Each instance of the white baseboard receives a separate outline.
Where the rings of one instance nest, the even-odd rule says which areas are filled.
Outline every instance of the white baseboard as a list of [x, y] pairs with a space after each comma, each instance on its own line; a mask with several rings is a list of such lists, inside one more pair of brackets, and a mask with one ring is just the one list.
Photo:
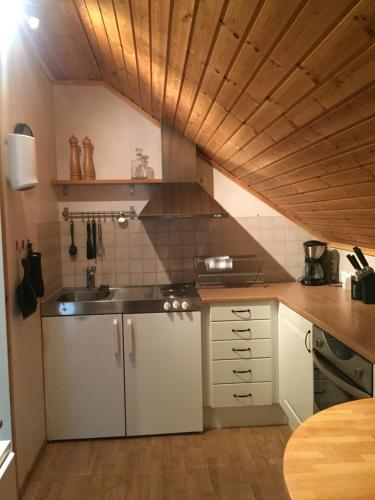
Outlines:
[[277, 425], [288, 424], [288, 419], [281, 407], [277, 404], [266, 406], [262, 406], [239, 408], [218, 408], [204, 407], [204, 429], [217, 428], [239, 427], [250, 426]]

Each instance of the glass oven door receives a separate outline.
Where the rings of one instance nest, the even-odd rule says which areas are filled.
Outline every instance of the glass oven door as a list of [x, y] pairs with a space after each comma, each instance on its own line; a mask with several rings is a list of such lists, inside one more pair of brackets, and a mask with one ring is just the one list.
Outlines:
[[315, 350], [313, 351], [314, 367], [314, 413], [335, 405], [346, 402], [358, 399], [373, 397], [356, 385], [346, 376], [323, 358], [317, 354]]

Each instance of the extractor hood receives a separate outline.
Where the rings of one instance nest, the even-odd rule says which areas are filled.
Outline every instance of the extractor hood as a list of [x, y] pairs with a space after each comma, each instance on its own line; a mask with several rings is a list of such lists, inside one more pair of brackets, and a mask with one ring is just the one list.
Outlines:
[[149, 201], [138, 216], [140, 219], [151, 218], [220, 218], [229, 216], [227, 212], [197, 181], [196, 147], [194, 143], [190, 142], [178, 133], [162, 124], [162, 156], [163, 184], [153, 187], [154, 191]]
[[167, 183], [159, 185], [149, 201], [138, 216], [140, 219], [149, 218], [205, 218], [209, 217], [216, 218], [227, 217], [228, 213], [197, 183], [189, 183], [180, 182], [176, 183]]

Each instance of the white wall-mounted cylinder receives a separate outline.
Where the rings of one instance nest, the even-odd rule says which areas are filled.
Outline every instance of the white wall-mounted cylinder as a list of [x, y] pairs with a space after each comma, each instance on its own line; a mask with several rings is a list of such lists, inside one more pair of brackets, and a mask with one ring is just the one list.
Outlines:
[[18, 190], [25, 190], [33, 187], [38, 183], [37, 172], [36, 147], [36, 141], [34, 137], [19, 134], [9, 133], [7, 140], [7, 174], [12, 188]]

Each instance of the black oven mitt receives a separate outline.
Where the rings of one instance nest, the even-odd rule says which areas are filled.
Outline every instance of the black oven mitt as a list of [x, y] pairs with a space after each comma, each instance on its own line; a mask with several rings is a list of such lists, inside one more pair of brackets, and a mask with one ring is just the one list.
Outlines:
[[28, 253], [29, 273], [31, 284], [34, 290], [36, 297], [43, 297], [45, 289], [44, 290], [44, 285], [42, 273], [41, 260], [41, 253], [37, 252], [32, 252], [32, 251]]
[[36, 311], [38, 302], [30, 279], [29, 266], [29, 262], [27, 258], [22, 258], [22, 264], [24, 271], [24, 276], [21, 283], [18, 286], [16, 290], [16, 296], [17, 302], [22, 314], [23, 318], [25, 319]]

